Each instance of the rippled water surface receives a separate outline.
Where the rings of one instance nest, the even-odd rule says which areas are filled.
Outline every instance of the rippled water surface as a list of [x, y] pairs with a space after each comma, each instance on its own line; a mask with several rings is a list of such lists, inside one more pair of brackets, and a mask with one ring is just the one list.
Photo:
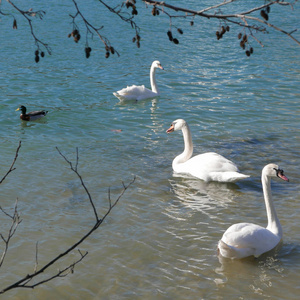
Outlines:
[[[15, 170], [1, 185], [0, 206], [11, 214], [17, 198], [22, 221], [10, 243], [8, 254], [0, 270], [1, 290], [34, 270], [36, 259], [36, 245], [38, 241], [38, 268], [46, 263], [81, 238], [94, 225], [95, 217], [87, 196], [78, 179], [57, 151], [56, 146], [75, 164], [77, 146], [79, 153], [78, 169], [92, 197], [99, 215], [104, 215], [108, 207], [108, 188], [111, 187], [111, 198], [116, 199], [122, 190], [122, 180], [127, 184], [136, 176], [135, 182], [127, 191], [102, 225], [79, 249], [90, 252], [71, 274], [33, 289], [17, 289], [4, 294], [14, 299], [296, 299], [300, 289], [300, 246], [299, 145], [300, 47], [293, 41], [279, 32], [256, 36], [265, 43], [263, 49], [253, 40], [254, 54], [248, 58], [239, 46], [238, 29], [233, 27], [219, 42], [214, 35], [219, 26], [218, 22], [196, 18], [192, 28], [187, 20], [173, 20], [184, 32], [178, 46], [169, 42], [166, 34], [170, 21], [163, 16], [153, 17], [150, 8], [143, 10], [141, 3], [137, 20], [141, 28], [141, 49], [136, 48], [132, 42], [134, 31], [102, 7], [98, 10], [94, 9], [96, 1], [78, 1], [89, 20], [104, 25], [103, 32], [122, 56], [105, 59], [105, 53], [96, 37], [89, 45], [94, 49], [88, 61], [84, 56], [84, 40], [76, 44], [66, 36], [73, 30], [69, 14], [75, 13], [71, 0], [61, 4], [52, 1], [46, 4], [31, 3], [32, 7], [48, 10], [42, 23], [34, 21], [37, 32], [52, 48], [53, 53], [36, 64], [34, 58], [35, 47], [25, 22], [18, 16], [18, 30], [12, 30], [12, 18], [0, 16], [1, 86], [0, 107], [1, 144], [0, 179], [7, 172], [13, 160], [18, 143], [22, 143]], [[217, 256], [217, 243], [230, 224], [246, 221], [266, 226], [266, 215], [260, 180], [261, 169], [270, 161], [281, 165], [289, 179], [289, 184], [275, 179], [271, 188], [284, 234], [282, 246], [275, 252], [257, 259], [247, 259], [240, 261], [223, 260]], [[172, 174], [172, 159], [183, 150], [182, 133], [165, 134], [170, 124], [176, 118], [184, 118], [189, 124], [192, 132], [195, 154], [215, 151], [234, 161], [243, 173], [251, 175], [249, 179], [233, 184], [205, 183], [196, 179]], [[156, 75], [161, 94], [160, 98], [138, 102], [120, 102], [112, 93], [128, 85], [141, 84], [149, 87], [149, 68], [154, 59], [159, 59], [165, 70], [158, 70]], [[44, 120], [28, 123], [21, 122], [15, 109], [22, 103], [30, 110], [45, 109], [50, 112]], [[272, 10], [271, 21], [281, 17], [281, 26], [289, 31], [299, 26], [299, 4], [293, 14]], [[79, 255], [76, 249], [70, 256], [49, 270], [49, 275], [78, 259]], [[11, 220], [1, 212], [1, 234], [6, 237]], [[195, 0], [181, 3], [195, 9]], [[204, 1], [199, 1], [199, 10], [206, 6]], [[2, 254], [5, 245], [1, 239], [0, 248]]]

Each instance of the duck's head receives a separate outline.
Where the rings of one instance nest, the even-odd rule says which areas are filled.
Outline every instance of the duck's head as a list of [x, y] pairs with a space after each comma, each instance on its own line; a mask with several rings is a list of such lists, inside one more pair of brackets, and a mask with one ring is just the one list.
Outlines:
[[21, 106], [17, 109], [16, 110], [16, 111], [21, 110], [22, 114], [26, 114], [26, 110], [27, 110], [25, 106], [21, 105], [23, 106]]

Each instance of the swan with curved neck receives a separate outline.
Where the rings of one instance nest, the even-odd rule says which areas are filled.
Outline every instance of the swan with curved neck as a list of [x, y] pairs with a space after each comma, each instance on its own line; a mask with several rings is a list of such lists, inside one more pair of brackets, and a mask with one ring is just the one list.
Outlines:
[[186, 173], [205, 181], [232, 182], [249, 177], [250, 176], [239, 173], [237, 166], [233, 162], [218, 154], [213, 152], [209, 152], [192, 157], [193, 151], [193, 146], [191, 134], [190, 129], [186, 121], [182, 119], [178, 119], [173, 121], [170, 128], [167, 131], [168, 134], [174, 131], [182, 130], [184, 142], [184, 151], [173, 160], [172, 167], [175, 173]]
[[261, 177], [263, 192], [267, 214], [268, 224], [266, 228], [252, 223], [240, 223], [230, 226], [223, 235], [221, 240], [219, 242], [218, 247], [220, 254], [224, 257], [235, 259], [245, 258], [243, 257], [253, 256], [257, 257], [273, 249], [278, 245], [282, 238], [282, 228], [273, 203], [271, 191], [271, 177], [278, 177], [285, 181], [289, 181], [281, 169], [277, 165], [272, 163], [267, 165], [263, 168]]
[[130, 86], [126, 86], [128, 87], [113, 93], [113, 95], [120, 99], [121, 100], [141, 100], [156, 97], [160, 95], [160, 93], [156, 82], [155, 73], [157, 68], [164, 69], [159, 61], [155, 60], [152, 64], [150, 70], [150, 78], [151, 90], [146, 88], [145, 87], [144, 85], [138, 86], [134, 85]]

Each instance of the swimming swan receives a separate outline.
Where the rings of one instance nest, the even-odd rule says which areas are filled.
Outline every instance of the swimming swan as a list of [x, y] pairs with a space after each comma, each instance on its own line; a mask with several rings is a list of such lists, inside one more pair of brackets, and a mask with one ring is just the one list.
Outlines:
[[191, 134], [189, 127], [186, 121], [182, 119], [178, 119], [171, 123], [171, 127], [167, 130], [167, 134], [178, 130], [182, 130], [183, 134], [184, 142], [185, 147], [183, 152], [174, 159], [172, 164], [173, 170], [177, 173], [187, 173], [198, 178], [203, 180], [207, 182], [211, 181], [226, 182], [232, 182], [249, 177], [249, 175], [245, 175], [238, 172], [237, 166], [231, 161], [220, 155], [216, 153], [210, 152], [202, 154], [192, 157], [193, 151], [193, 146]]
[[151, 89], [153, 90], [147, 89], [144, 85], [138, 86], [134, 85], [130, 86], [126, 86], [128, 87], [113, 93], [113, 95], [120, 99], [121, 100], [142, 100], [159, 96], [160, 94], [159, 90], [157, 86], [155, 76], [155, 72], [157, 68], [164, 70], [164, 68], [162, 67], [160, 62], [156, 60], [152, 64], [150, 70], [150, 77]]
[[282, 228], [273, 204], [271, 192], [271, 177], [278, 177], [286, 181], [289, 181], [280, 168], [275, 164], [268, 164], [263, 169], [261, 178], [265, 203], [267, 213], [268, 223], [267, 228], [251, 223], [240, 223], [230, 226], [223, 235], [222, 239], [218, 242], [218, 247], [220, 254], [224, 257], [235, 259], [245, 258], [243, 257], [253, 256], [257, 257], [264, 253], [269, 251], [276, 247], [282, 238]]

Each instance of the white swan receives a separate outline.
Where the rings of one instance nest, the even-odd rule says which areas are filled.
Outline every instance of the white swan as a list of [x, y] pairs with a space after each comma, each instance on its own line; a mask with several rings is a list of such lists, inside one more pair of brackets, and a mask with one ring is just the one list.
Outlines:
[[113, 95], [120, 99], [121, 100], [142, 100], [159, 96], [160, 94], [159, 90], [156, 83], [155, 74], [156, 69], [159, 68], [163, 70], [164, 68], [162, 67], [160, 62], [156, 60], [152, 64], [150, 70], [150, 77], [151, 89], [153, 90], [147, 89], [144, 85], [138, 86], [134, 85], [130, 86], [126, 86], [128, 87], [113, 93]]
[[268, 223], [267, 228], [251, 223], [240, 223], [230, 226], [223, 235], [222, 239], [219, 241], [218, 248], [220, 253], [223, 257], [240, 259], [245, 257], [252, 256], [258, 257], [258, 256], [275, 248], [282, 239], [282, 228], [276, 213], [272, 199], [271, 190], [271, 177], [278, 177], [286, 181], [290, 180], [284, 175], [282, 170], [275, 164], [268, 164], [263, 169], [261, 178], [265, 203], [267, 213]]
[[176, 173], [187, 173], [205, 181], [232, 182], [249, 177], [249, 175], [245, 175], [238, 172], [237, 166], [231, 161], [220, 155], [216, 153], [210, 152], [191, 157], [193, 153], [193, 146], [191, 134], [189, 127], [186, 121], [182, 119], [176, 119], [171, 125], [167, 132], [168, 133], [179, 130], [182, 130], [183, 134], [184, 142], [185, 147], [183, 153], [174, 158], [172, 165], [173, 169]]

